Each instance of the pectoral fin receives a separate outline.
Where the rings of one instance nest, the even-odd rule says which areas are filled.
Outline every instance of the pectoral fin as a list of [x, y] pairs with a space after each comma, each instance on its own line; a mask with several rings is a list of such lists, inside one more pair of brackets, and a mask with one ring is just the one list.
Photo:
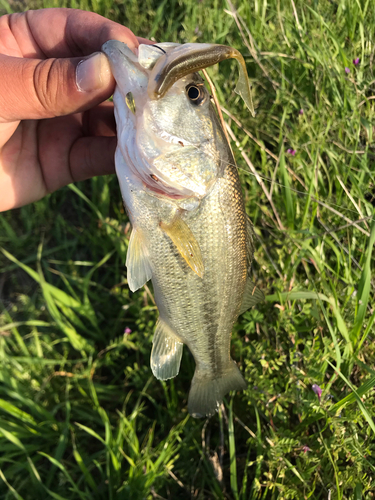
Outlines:
[[147, 249], [140, 233], [137, 229], [133, 228], [130, 238], [126, 261], [128, 285], [131, 291], [135, 291], [142, 287], [145, 283], [151, 279], [152, 275], [152, 271], [148, 256]]
[[263, 292], [253, 283], [249, 277], [248, 277], [246, 282], [244, 294], [242, 300], [241, 306], [239, 315], [243, 313], [251, 307], [255, 305], [260, 302], [263, 302], [265, 299]]
[[159, 319], [157, 323], [155, 332], [154, 334], [150, 365], [153, 373], [156, 378], [160, 380], [166, 380], [174, 377], [178, 374], [183, 350], [183, 344], [180, 340], [163, 320]]
[[185, 222], [181, 218], [179, 214], [169, 225], [162, 222], [160, 224], [161, 229], [165, 232], [175, 245], [179, 252], [186, 262], [197, 275], [202, 278], [204, 273], [204, 266], [199, 245], [190, 229]]

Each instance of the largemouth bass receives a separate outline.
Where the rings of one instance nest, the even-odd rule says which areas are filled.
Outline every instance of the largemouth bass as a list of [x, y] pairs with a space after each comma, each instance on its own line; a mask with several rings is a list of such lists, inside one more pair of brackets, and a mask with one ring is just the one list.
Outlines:
[[[216, 410], [227, 392], [246, 388], [246, 384], [236, 364], [230, 356], [230, 343], [232, 328], [240, 313], [264, 297], [249, 279], [249, 271], [253, 254], [252, 225], [246, 214], [237, 167], [203, 81], [196, 71], [229, 57], [236, 57], [244, 69], [243, 59], [234, 48], [205, 44], [176, 44], [140, 45], [137, 58], [122, 42], [108, 41], [102, 49], [109, 59], [116, 82], [114, 101], [118, 140], [115, 158], [116, 170], [124, 202], [132, 227], [126, 263], [130, 290], [135, 291], [151, 279], [159, 314], [154, 335], [150, 368], [157, 379], [166, 380], [178, 375], [184, 343], [188, 346], [195, 359], [196, 367], [188, 399], [188, 410], [193, 417], [211, 416]], [[242, 69], [238, 89], [251, 109], [250, 91], [246, 73]]]

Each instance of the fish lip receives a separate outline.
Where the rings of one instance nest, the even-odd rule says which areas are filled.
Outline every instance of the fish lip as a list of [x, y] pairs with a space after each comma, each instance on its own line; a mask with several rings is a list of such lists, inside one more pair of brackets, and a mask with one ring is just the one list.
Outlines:
[[143, 178], [142, 182], [144, 186], [148, 191], [152, 191], [152, 193], [159, 197], [167, 198], [175, 200], [180, 200], [190, 198], [194, 195], [194, 193], [188, 194], [184, 194], [172, 193], [168, 192], [156, 187], [157, 186], [148, 183], [147, 184]]
[[125, 96], [128, 92], [132, 92], [136, 100], [137, 100], [136, 96], [143, 93], [143, 88], [148, 85], [149, 71], [143, 68], [139, 63], [137, 55], [130, 49], [126, 43], [115, 40], [109, 40], [102, 45], [101, 50], [107, 57], [110, 65], [111, 71], [116, 82], [116, 88]]
[[[115, 40], [109, 40], [102, 45], [102, 50], [109, 60], [112, 73], [115, 78], [119, 96], [125, 97], [128, 92], [132, 92], [136, 105], [136, 112], [132, 119], [136, 130], [136, 122], [139, 118], [145, 105], [144, 98], [147, 98], [147, 90], [145, 93], [150, 74], [150, 70], [143, 67], [139, 62], [138, 58], [125, 43]], [[199, 186], [194, 182], [187, 187], [184, 184], [180, 185], [172, 179], [169, 181], [162, 172], [150, 164], [139, 168], [135, 164], [132, 158], [132, 154], [127, 152], [127, 146], [120, 143], [119, 147], [124, 157], [129, 156], [129, 167], [133, 173], [142, 183], [145, 189], [155, 196], [161, 197], [172, 200], [185, 200], [191, 198], [201, 200], [207, 193], [205, 188]], [[163, 130], [159, 137], [167, 143], [179, 144], [188, 148], [199, 148], [208, 141], [205, 141], [195, 144], [183, 138], [178, 137]]]
[[139, 178], [147, 191], [151, 191], [154, 195], [175, 200], [180, 200], [190, 198], [192, 197], [199, 198], [199, 195], [190, 190], [186, 189], [184, 193], [179, 192], [178, 189], [173, 190], [172, 186], [165, 185], [163, 181], [159, 179], [155, 180], [150, 176], [150, 181], [146, 180], [145, 176], [140, 176], [136, 174]]
[[101, 51], [104, 52], [110, 61], [113, 62], [113, 56], [117, 56], [116, 52], [120, 52], [123, 56], [130, 60], [134, 63], [138, 64], [138, 58], [132, 50], [128, 46], [126, 43], [117, 40], [111, 39], [104, 43], [101, 48]]

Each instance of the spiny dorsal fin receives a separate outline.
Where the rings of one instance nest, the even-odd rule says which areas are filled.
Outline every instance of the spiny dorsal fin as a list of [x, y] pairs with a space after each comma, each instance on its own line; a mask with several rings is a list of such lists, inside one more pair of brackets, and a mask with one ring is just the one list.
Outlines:
[[190, 229], [182, 219], [179, 213], [172, 221], [170, 224], [166, 224], [160, 221], [160, 228], [165, 232], [175, 245], [179, 252], [186, 262], [199, 277], [203, 278], [204, 270], [204, 266], [199, 245]]
[[150, 365], [153, 373], [156, 378], [160, 380], [167, 380], [174, 377], [178, 374], [183, 350], [183, 344], [179, 338], [174, 333], [171, 329], [163, 320], [159, 318], [154, 335], [153, 342]]
[[243, 313], [251, 307], [255, 305], [260, 302], [263, 302], [265, 299], [263, 292], [253, 283], [249, 277], [248, 277], [246, 282], [244, 294], [242, 300], [241, 306], [239, 314]]
[[133, 228], [130, 238], [126, 260], [128, 285], [131, 291], [135, 291], [142, 287], [145, 283], [151, 279], [152, 275], [152, 271], [148, 256], [147, 249], [142, 239], [140, 232]]

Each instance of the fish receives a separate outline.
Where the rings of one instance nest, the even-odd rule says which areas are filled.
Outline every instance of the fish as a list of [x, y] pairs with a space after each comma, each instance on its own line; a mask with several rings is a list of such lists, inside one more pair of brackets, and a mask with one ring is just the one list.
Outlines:
[[115, 157], [116, 171], [125, 207], [132, 226], [126, 260], [128, 287], [134, 292], [151, 280], [159, 316], [155, 328], [150, 363], [152, 372], [158, 380], [168, 380], [179, 374], [184, 343], [194, 357], [196, 366], [188, 398], [188, 411], [194, 417], [212, 416], [218, 409], [225, 395], [232, 390], [244, 390], [247, 385], [230, 353], [231, 332], [239, 314], [263, 299], [263, 294], [252, 282], [249, 274], [254, 252], [252, 223], [247, 215], [238, 172], [235, 161], [199, 70], [228, 58], [235, 58], [239, 62], [240, 76], [236, 91], [243, 97], [249, 109], [253, 111], [250, 89], [243, 58], [237, 50], [223, 45], [162, 43], [155, 45], [139, 45], [137, 56], [122, 42], [111, 40], [103, 45], [102, 50], [108, 58], [116, 83], [113, 99], [118, 141]]

